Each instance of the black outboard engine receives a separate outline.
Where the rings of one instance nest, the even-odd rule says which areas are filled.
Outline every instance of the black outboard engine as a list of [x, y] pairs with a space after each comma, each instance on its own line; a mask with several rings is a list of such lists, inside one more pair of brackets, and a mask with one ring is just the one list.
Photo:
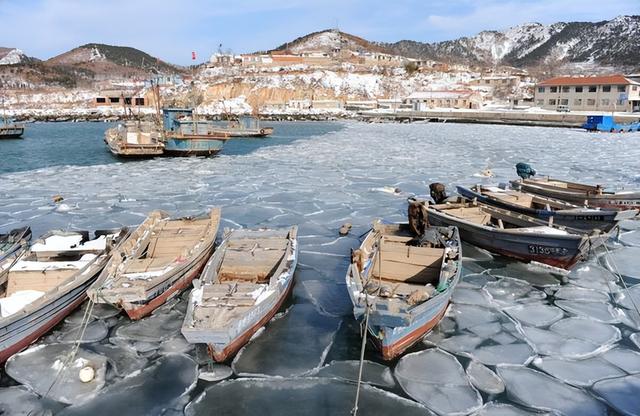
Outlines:
[[529, 164], [521, 162], [516, 164], [516, 167], [517, 175], [523, 179], [528, 179], [531, 177], [536, 175], [536, 172]]
[[445, 185], [441, 183], [433, 183], [429, 185], [430, 195], [436, 204], [440, 204], [445, 202], [448, 197], [446, 194]]

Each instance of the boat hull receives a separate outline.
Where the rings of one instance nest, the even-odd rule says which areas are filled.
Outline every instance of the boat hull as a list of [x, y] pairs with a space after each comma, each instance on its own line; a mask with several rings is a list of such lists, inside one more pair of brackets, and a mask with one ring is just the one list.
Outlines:
[[434, 225], [458, 227], [461, 238], [464, 242], [480, 247], [497, 254], [528, 262], [532, 261], [563, 269], [570, 269], [579, 261], [587, 257], [590, 250], [602, 244], [608, 238], [608, 234], [599, 234], [592, 236], [585, 236], [574, 234], [558, 236], [535, 233], [516, 233], [473, 224], [439, 212], [433, 209], [428, 209], [429, 222]]
[[292, 278], [285, 290], [278, 298], [276, 302], [262, 308], [265, 312], [260, 314], [259, 320], [231, 342], [225, 345], [215, 344], [208, 344], [208, 351], [211, 358], [217, 362], [224, 362], [235, 356], [242, 347], [247, 344], [256, 332], [270, 321], [280, 308], [289, 295], [293, 286]]
[[586, 203], [589, 207], [593, 207], [618, 210], [640, 209], [640, 192], [635, 192], [611, 194], [590, 194], [564, 191], [560, 188], [556, 189], [546, 186], [540, 186], [536, 184], [519, 181], [511, 181], [512, 186], [516, 189], [526, 192], [549, 197], [573, 203], [577, 205], [583, 205]]
[[166, 139], [164, 153], [170, 156], [214, 156], [222, 150], [225, 140], [217, 138], [170, 138], [172, 137]]
[[207, 260], [207, 256], [204, 256], [195, 266], [187, 271], [165, 290], [160, 293], [144, 304], [126, 303], [121, 303], [121, 306], [127, 314], [130, 319], [135, 320], [139, 320], [152, 313], [157, 308], [166, 302], [171, 297], [179, 294], [190, 285], [194, 278], [198, 277], [202, 271]]
[[530, 208], [488, 197], [470, 189], [458, 186], [456, 191], [463, 197], [471, 200], [476, 199], [482, 203], [504, 209], [523, 214], [546, 221], [553, 217], [553, 223], [557, 225], [561, 225], [581, 230], [588, 231], [599, 229], [603, 231], [610, 231], [620, 220], [634, 218], [638, 211], [629, 210], [629, 212], [621, 215], [621, 212], [614, 210], [598, 210], [577, 207], [569, 210], [551, 210]]

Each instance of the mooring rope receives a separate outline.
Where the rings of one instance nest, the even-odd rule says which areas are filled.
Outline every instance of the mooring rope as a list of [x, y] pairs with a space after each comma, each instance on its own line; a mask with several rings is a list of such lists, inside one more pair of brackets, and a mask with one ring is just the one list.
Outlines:
[[640, 309], [622, 276], [619, 271], [617, 265], [613, 259], [609, 250], [605, 243], [603, 245], [607, 254], [608, 259], [612, 265], [614, 269], [614, 273], [619, 281], [620, 281], [632, 303], [638, 316], [640, 317]]
[[80, 334], [79, 338], [75, 341], [71, 350], [65, 359], [62, 365], [58, 370], [54, 379], [47, 391], [44, 395], [45, 399], [49, 395], [51, 391], [60, 380], [63, 372], [71, 363], [74, 359], [79, 349], [83, 339], [91, 317], [95, 303], [89, 298], [88, 303], [83, 316], [80, 327]]
[[357, 385], [354, 406], [351, 412], [353, 416], [357, 415], [359, 399], [360, 395], [360, 389], [362, 381], [362, 377], [367, 337], [368, 329], [368, 323], [370, 310], [370, 306], [368, 300], [368, 296], [365, 292], [366, 306], [365, 316], [364, 323], [364, 327], [362, 335], [361, 352], [360, 351], [359, 367]]

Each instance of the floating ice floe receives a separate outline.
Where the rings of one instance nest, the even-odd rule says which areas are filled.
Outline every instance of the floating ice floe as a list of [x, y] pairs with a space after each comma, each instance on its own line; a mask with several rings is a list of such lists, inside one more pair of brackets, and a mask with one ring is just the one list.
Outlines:
[[160, 342], [170, 338], [178, 334], [182, 325], [183, 317], [177, 312], [172, 311], [164, 314], [155, 314], [141, 320], [132, 322], [128, 324], [118, 327], [115, 332], [115, 337], [127, 340], [149, 342]]
[[456, 287], [456, 291], [459, 288], [470, 288], [481, 289], [489, 282], [495, 282], [497, 279], [493, 276], [487, 273], [481, 273], [479, 274], [476, 273], [472, 274], [468, 274], [463, 276], [460, 281]]
[[494, 276], [500, 278], [508, 277], [527, 282], [530, 285], [538, 287], [554, 287], [559, 285], [564, 278], [562, 273], [555, 272], [551, 269], [539, 264], [519, 262], [509, 262], [502, 268], [489, 269], [489, 273]]
[[39, 396], [20, 386], [0, 388], [0, 415], [13, 416], [47, 416], [55, 414], [63, 406], [53, 401]]
[[215, 382], [223, 380], [228, 378], [233, 375], [233, 370], [228, 366], [220, 364], [209, 364], [199, 370], [199, 379], [204, 380], [210, 382]]
[[618, 348], [614, 348], [603, 353], [603, 354], [599, 356], [630, 374], [640, 373], [640, 353], [629, 349]]
[[504, 309], [506, 313], [521, 323], [529, 326], [542, 327], [550, 325], [563, 317], [564, 313], [561, 309], [550, 305], [538, 304], [528, 304], [526, 305], [520, 305]]
[[[311, 304], [296, 304], [289, 309], [285, 316], [270, 322], [262, 335], [253, 340], [242, 349], [233, 361], [232, 366], [236, 374], [287, 376], [301, 375], [322, 365], [338, 329], [341, 320], [319, 314]], [[264, 360], [264, 351], [269, 351], [269, 360]], [[304, 340], [304, 348], [300, 346]]]
[[515, 343], [511, 344], [504, 344], [483, 346], [471, 352], [470, 354], [472, 358], [486, 365], [509, 364], [526, 364], [531, 361], [531, 360], [535, 354], [532, 348], [527, 343]]
[[461, 287], [457, 286], [454, 291], [452, 298], [453, 303], [458, 304], [466, 304], [484, 306], [489, 306], [489, 299], [484, 292], [478, 289], [474, 289], [465, 287]]
[[[194, 416], [208, 414], [215, 408], [215, 414], [228, 416], [253, 414], [291, 416], [303, 414], [312, 416], [319, 415], [348, 415], [353, 408], [357, 385], [339, 379], [317, 378], [308, 378], [245, 378], [224, 381], [207, 388], [186, 407], [184, 412], [185, 416]], [[431, 416], [434, 415], [420, 404], [363, 383], [360, 388], [360, 398], [358, 406], [358, 414], [380, 416], [392, 414]]]
[[555, 298], [560, 299], [575, 301], [599, 302], [606, 303], [610, 302], [610, 297], [608, 293], [602, 292], [597, 290], [573, 286], [563, 286], [554, 293]]
[[633, 416], [637, 415], [640, 408], [640, 394], [637, 393], [640, 391], [640, 375], [636, 374], [623, 377], [604, 380], [595, 383], [593, 387], [593, 391], [621, 414], [628, 416]]
[[561, 357], [573, 359], [587, 358], [595, 355], [607, 349], [607, 345], [596, 344], [591, 342], [580, 339], [572, 338], [554, 331], [531, 327], [523, 327], [522, 330], [527, 340], [538, 354], [546, 355], [554, 357]]
[[534, 359], [533, 364], [540, 369], [565, 383], [580, 387], [587, 387], [602, 379], [614, 377], [620, 377], [627, 374], [616, 366], [605, 360], [598, 357], [594, 357], [581, 360], [570, 360], [548, 357]]
[[158, 351], [160, 354], [179, 353], [186, 353], [194, 349], [195, 345], [188, 343], [181, 334], [169, 339], [162, 342], [161, 341]]
[[626, 290], [621, 291], [615, 296], [615, 300], [617, 304], [627, 309], [635, 310], [636, 307], [640, 308], [640, 283], [630, 287]]
[[[20, 383], [25, 385], [40, 395], [45, 395], [57, 401], [68, 404], [85, 402], [93, 399], [105, 383], [107, 360], [102, 356], [81, 348], [78, 349], [74, 357], [70, 359], [73, 346], [64, 344], [52, 344], [35, 346], [13, 356], [6, 362], [5, 369], [7, 374]], [[80, 370], [86, 367], [91, 367], [95, 374], [92, 380], [85, 382], [81, 381], [79, 376]]]
[[640, 280], [640, 268], [638, 268], [638, 258], [640, 258], [640, 247], [624, 247], [620, 249], [615, 250], [608, 255], [603, 256], [607, 268], [614, 273], [618, 273], [624, 277], [631, 279]]
[[82, 343], [92, 343], [100, 341], [107, 337], [109, 330], [108, 326], [101, 320], [96, 320], [86, 325], [86, 327], [82, 325], [76, 326], [70, 329], [63, 329], [64, 332], [57, 338], [60, 343], [73, 343], [77, 342]]
[[353, 307], [347, 291], [346, 284], [337, 284], [329, 281], [311, 280], [304, 280], [301, 285], [306, 291], [312, 303], [322, 312], [335, 317], [350, 315], [353, 311]]
[[473, 360], [471, 360], [467, 367], [466, 372], [472, 385], [479, 390], [489, 394], [499, 394], [503, 392], [505, 388], [504, 384], [500, 378], [492, 371], [484, 365]]
[[582, 390], [574, 387], [569, 386], [552, 377], [535, 370], [520, 366], [505, 366], [499, 365], [497, 369], [497, 373], [505, 383], [508, 396], [514, 401], [530, 408], [545, 411], [557, 411], [565, 415], [596, 416], [603, 416], [607, 414], [605, 406]]
[[495, 282], [490, 282], [485, 285], [483, 289], [490, 295], [493, 301], [501, 305], [510, 305], [524, 302], [540, 300], [546, 298], [545, 293], [533, 288], [528, 282], [508, 277], [504, 277]]
[[436, 413], [441, 415], [466, 414], [478, 409], [482, 406], [483, 402], [479, 393], [471, 384], [463, 368], [455, 357], [439, 349], [430, 349], [409, 354], [401, 358], [395, 368], [395, 375], [403, 390], [410, 396]]
[[556, 300], [554, 304], [566, 311], [576, 315], [585, 317], [604, 323], [609, 323], [611, 324], [620, 322], [619, 314], [612, 305], [608, 303], [596, 302], [575, 301], [563, 300]]
[[498, 321], [500, 318], [500, 312], [495, 311], [475, 305], [453, 304], [448, 310], [447, 315], [453, 318], [456, 322], [459, 330], [470, 328], [479, 325]]
[[589, 262], [577, 265], [574, 269], [572, 269], [568, 276], [571, 283], [580, 287], [598, 290], [607, 293], [610, 291], [610, 285], [615, 283], [617, 279], [615, 275], [605, 268], [593, 262]]
[[59, 416], [88, 415], [97, 416], [106, 415], [128, 416], [151, 415], [159, 415], [174, 406], [195, 387], [198, 377], [197, 364], [187, 356], [179, 354], [171, 354], [162, 357], [155, 361], [150, 367], [110, 385], [92, 400], [81, 404], [75, 404], [65, 409]]
[[[618, 241], [626, 246], [633, 246], [637, 247], [640, 246], [640, 232], [637, 230], [629, 232], [621, 233], [618, 239]], [[633, 222], [638, 223], [635, 219]]]
[[116, 375], [123, 377], [127, 376], [146, 367], [148, 360], [145, 358], [138, 355], [135, 349], [120, 346], [116, 346], [109, 344], [94, 344], [86, 346], [86, 348], [94, 352], [106, 357]]
[[[320, 377], [333, 378], [337, 378], [353, 382], [357, 382], [360, 362], [356, 360], [348, 361], [333, 361], [329, 364], [314, 371], [309, 375]], [[392, 389], [397, 385], [391, 371], [388, 367], [371, 361], [365, 360], [363, 363], [362, 382], [386, 389]]]
[[609, 345], [618, 341], [621, 337], [620, 330], [614, 326], [583, 318], [577, 317], [563, 319], [553, 324], [549, 329], [560, 335], [570, 338], [578, 339], [590, 342], [597, 345]]
[[547, 416], [547, 413], [543, 414], [538, 412], [531, 412], [514, 406], [510, 404], [494, 402], [490, 402], [485, 404], [481, 409], [471, 415], [472, 416]]

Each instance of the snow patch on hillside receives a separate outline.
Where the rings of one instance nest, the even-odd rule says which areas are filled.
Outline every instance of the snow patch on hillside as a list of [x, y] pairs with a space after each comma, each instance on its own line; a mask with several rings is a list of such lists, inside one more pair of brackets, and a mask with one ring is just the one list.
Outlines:
[[18, 49], [13, 49], [0, 58], [0, 65], [8, 65], [17, 64], [22, 62], [26, 56], [22, 50]]

